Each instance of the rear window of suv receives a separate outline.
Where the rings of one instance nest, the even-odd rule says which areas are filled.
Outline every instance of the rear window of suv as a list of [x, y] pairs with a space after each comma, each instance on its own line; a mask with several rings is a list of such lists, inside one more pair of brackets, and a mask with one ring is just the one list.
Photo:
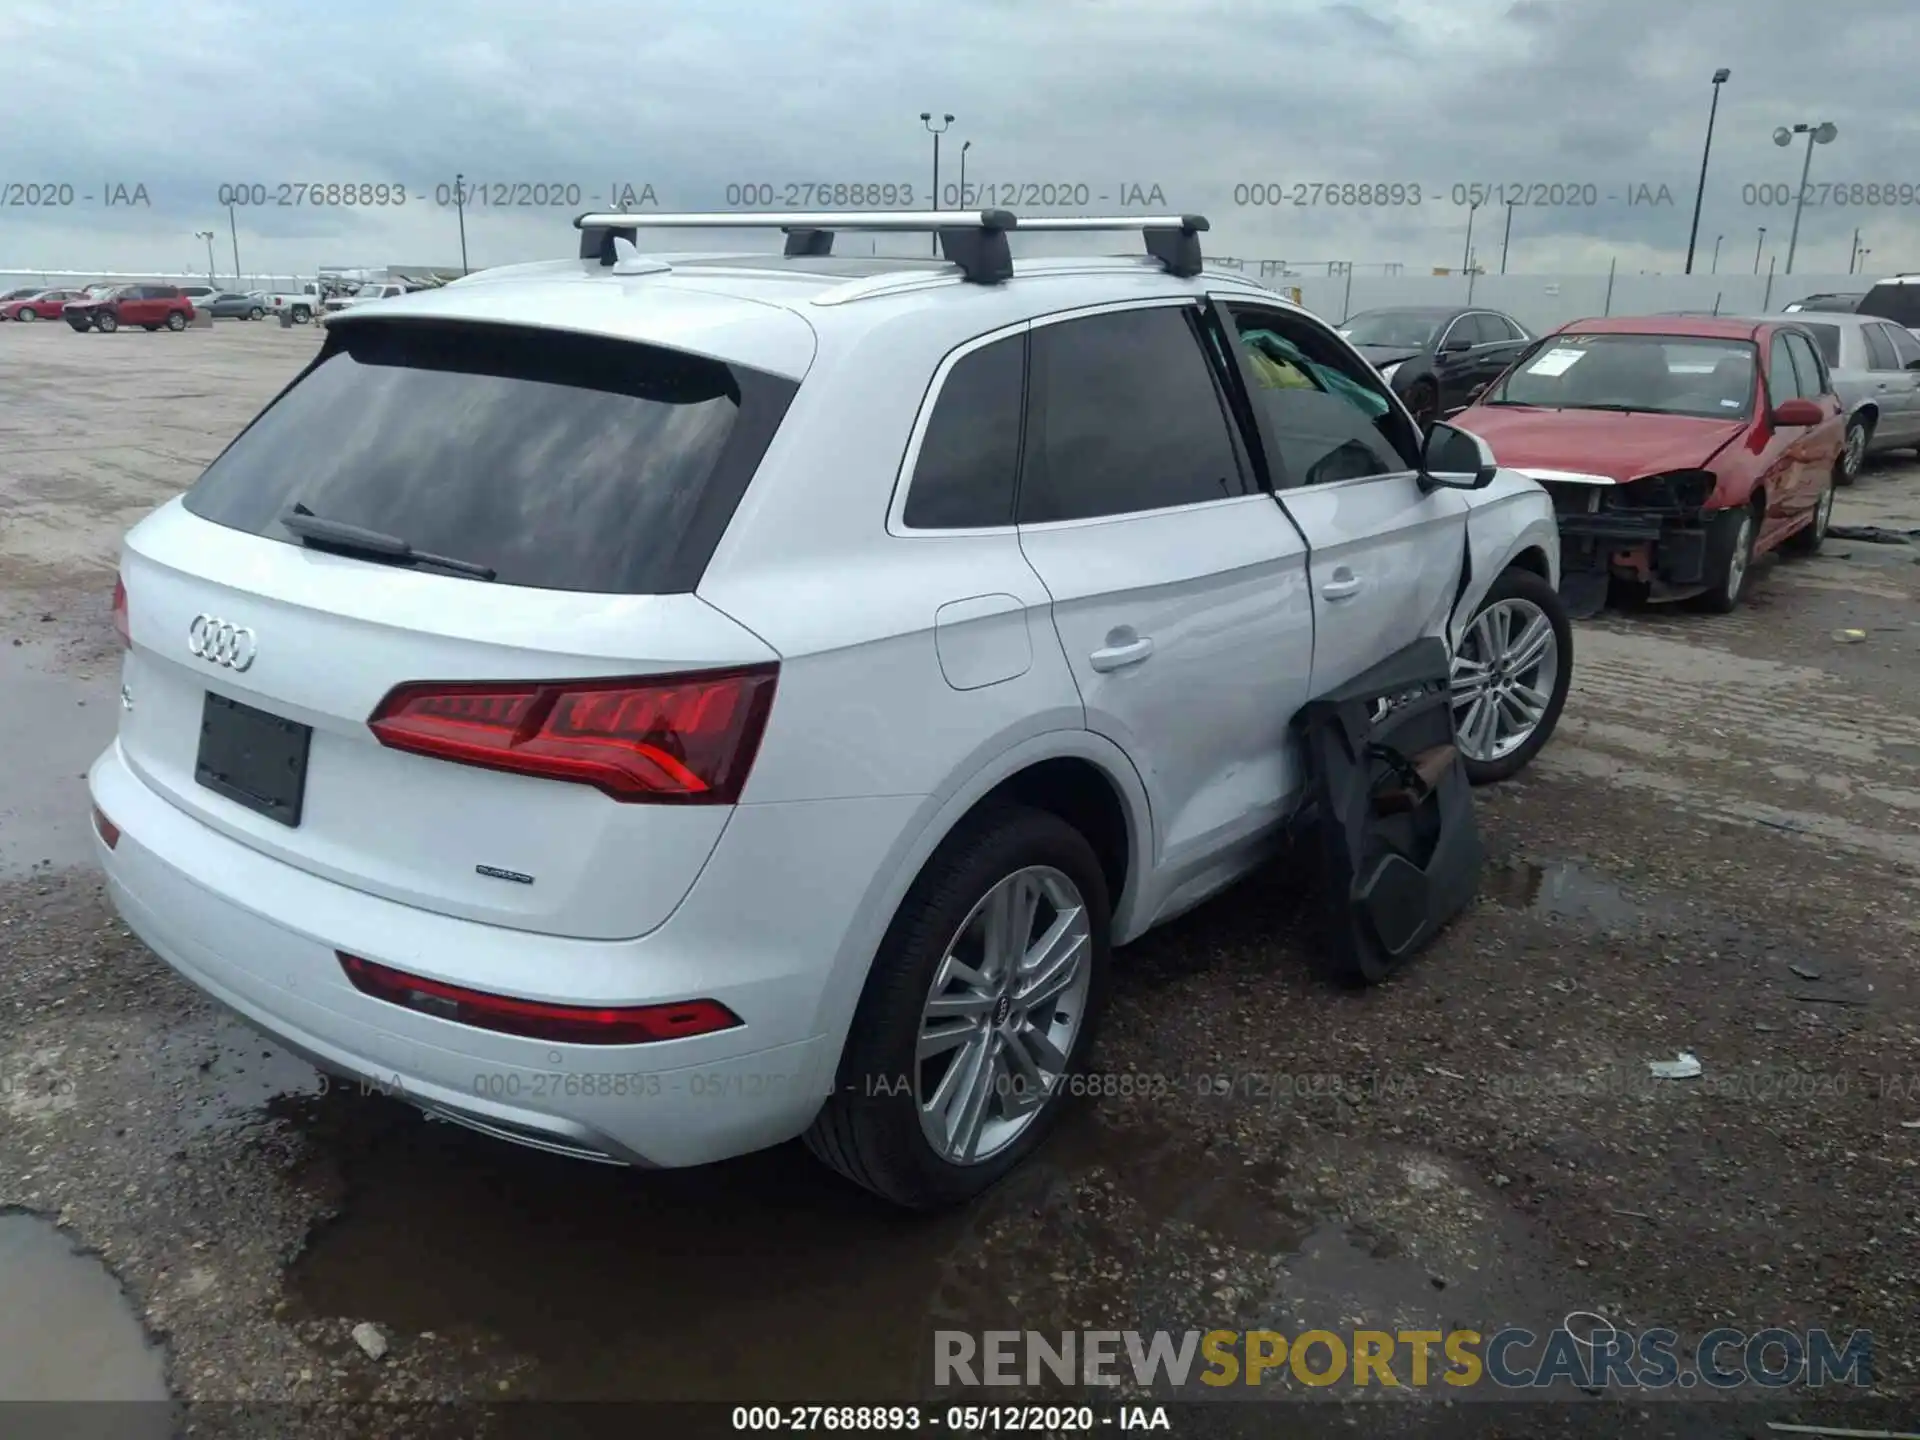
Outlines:
[[1920, 282], [1907, 283], [1883, 283], [1875, 285], [1858, 306], [1857, 314], [1889, 320], [1908, 329], [1920, 327]]
[[186, 509], [205, 520], [293, 544], [303, 543], [279, 519], [296, 501], [320, 517], [399, 537], [416, 549], [491, 567], [497, 583], [554, 590], [633, 594], [691, 592], [798, 387], [794, 381], [692, 354], [623, 341], [503, 326], [390, 320], [339, 327], [315, 363], [215, 460], [184, 498]]

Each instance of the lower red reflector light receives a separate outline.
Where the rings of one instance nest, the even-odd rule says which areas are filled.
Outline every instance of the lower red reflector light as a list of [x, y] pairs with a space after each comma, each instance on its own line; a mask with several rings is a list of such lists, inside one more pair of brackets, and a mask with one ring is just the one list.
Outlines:
[[94, 825], [101, 838], [110, 850], [115, 849], [121, 834], [120, 830], [104, 813], [96, 804], [92, 810]]
[[571, 1006], [499, 996], [412, 975], [341, 952], [336, 953], [353, 987], [376, 999], [477, 1028], [543, 1040], [592, 1045], [633, 1045], [714, 1033], [743, 1025], [741, 1019], [718, 1001], [703, 999], [636, 1007]]

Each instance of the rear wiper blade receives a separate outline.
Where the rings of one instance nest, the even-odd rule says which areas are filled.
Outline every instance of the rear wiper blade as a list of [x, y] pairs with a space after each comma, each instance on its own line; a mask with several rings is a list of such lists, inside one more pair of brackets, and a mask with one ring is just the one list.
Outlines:
[[368, 557], [430, 566], [484, 580], [493, 580], [498, 572], [494, 568], [466, 560], [418, 550], [402, 537], [317, 515], [302, 503], [297, 502], [279, 516], [282, 525], [307, 541]]

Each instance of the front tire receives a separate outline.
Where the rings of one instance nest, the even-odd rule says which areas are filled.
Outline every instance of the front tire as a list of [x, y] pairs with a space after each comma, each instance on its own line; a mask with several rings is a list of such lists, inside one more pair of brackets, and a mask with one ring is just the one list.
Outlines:
[[177, 333], [183, 331], [187, 326], [188, 322], [186, 316], [177, 311], [168, 314], [165, 323], [166, 327], [169, 331]]
[[17, 319], [22, 322], [33, 322], [39, 318], [36, 312], [28, 308], [23, 308], [18, 314]]
[[94, 321], [94, 328], [103, 333], [116, 333], [120, 325], [116, 316], [109, 312], [101, 312]]
[[295, 324], [308, 324], [312, 318], [312, 312], [307, 306], [295, 306], [292, 311], [292, 317]]
[[265, 312], [263, 308], [256, 306], [249, 310], [247, 318], [252, 321], [259, 321], [263, 319]]
[[1469, 780], [1478, 786], [1508, 780], [1530, 762], [1555, 731], [1570, 688], [1573, 651], [1571, 622], [1559, 593], [1544, 578], [1524, 569], [1510, 568], [1498, 577], [1464, 632], [1453, 661], [1451, 687], [1458, 744]]
[[1057, 1122], [1090, 1048], [1109, 973], [1110, 904], [1105, 876], [1086, 837], [1052, 813], [1010, 803], [993, 805], [965, 821], [933, 854], [902, 902], [879, 948], [857, 1007], [831, 1095], [805, 1137], [815, 1155], [847, 1178], [902, 1207], [924, 1210], [964, 1203], [994, 1185], [1037, 1149]]
[[1707, 573], [1713, 577], [1708, 588], [1699, 598], [1705, 608], [1715, 613], [1726, 614], [1736, 609], [1744, 597], [1752, 568], [1754, 542], [1758, 527], [1753, 505], [1719, 512], [1714, 516], [1707, 540]]

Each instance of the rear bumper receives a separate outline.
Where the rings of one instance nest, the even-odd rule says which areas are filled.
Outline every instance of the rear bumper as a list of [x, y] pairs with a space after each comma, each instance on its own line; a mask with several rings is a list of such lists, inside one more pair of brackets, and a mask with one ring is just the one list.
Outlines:
[[[877, 864], [911, 814], [912, 799], [744, 807], [692, 892], [665, 926], [635, 941], [592, 942], [538, 935], [432, 914], [311, 875], [220, 834], [173, 806], [128, 768], [116, 741], [88, 775], [94, 801], [122, 832], [113, 850], [95, 841], [112, 900], [132, 930], [183, 977], [316, 1066], [411, 1102], [427, 1113], [539, 1148], [618, 1163], [673, 1167], [705, 1163], [782, 1142], [805, 1130], [829, 1090], [837, 1064], [837, 1034], [821, 1005], [838, 948], [874, 872], [863, 851]], [[584, 1004], [643, 1004], [709, 995], [727, 1005], [747, 1023], [719, 1034], [633, 1046], [558, 1044], [475, 1029], [365, 996], [347, 982], [336, 949], [413, 973], [498, 993]], [[770, 851], [791, 854], [790, 879], [768, 864]], [[795, 889], [809, 892], [810, 906], [794, 909]], [[846, 848], [817, 843], [830, 834]], [[826, 881], [844, 874], [837, 894]]]

